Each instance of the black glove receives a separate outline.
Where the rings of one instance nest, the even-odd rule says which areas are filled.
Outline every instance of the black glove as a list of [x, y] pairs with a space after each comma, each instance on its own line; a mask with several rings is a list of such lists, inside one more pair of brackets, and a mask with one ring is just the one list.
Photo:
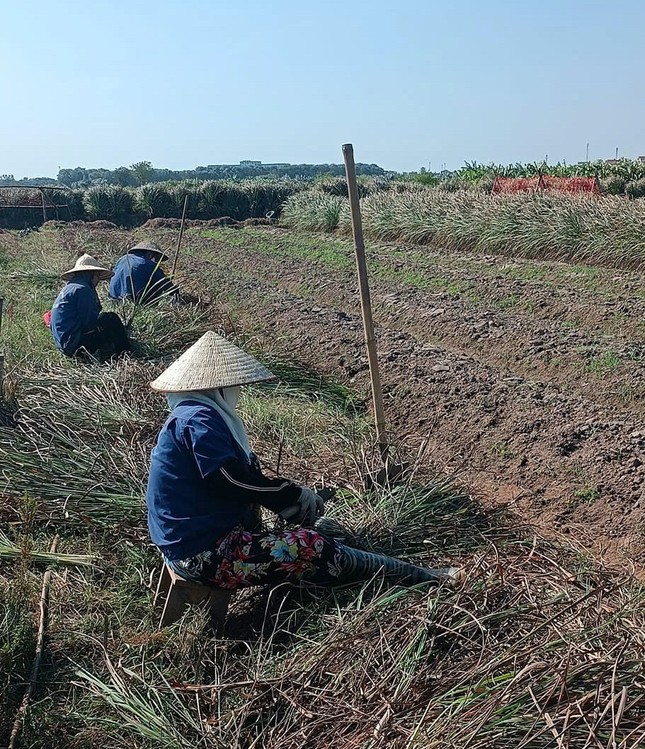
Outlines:
[[322, 497], [312, 490], [306, 487], [301, 487], [301, 492], [297, 504], [291, 506], [286, 508], [279, 513], [284, 519], [291, 523], [307, 527], [313, 527], [316, 519], [324, 513], [324, 501]]

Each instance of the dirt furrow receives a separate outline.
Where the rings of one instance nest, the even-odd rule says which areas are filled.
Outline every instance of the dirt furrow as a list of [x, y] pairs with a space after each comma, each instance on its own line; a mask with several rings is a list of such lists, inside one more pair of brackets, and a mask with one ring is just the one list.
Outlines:
[[[524, 297], [509, 296], [536, 305], [529, 311], [518, 304], [497, 306], [483, 302], [475, 304], [464, 293], [456, 294], [454, 288], [464, 289], [472, 275], [454, 279], [452, 292], [416, 288], [401, 281], [401, 275], [391, 278], [377, 271], [371, 281], [375, 319], [383, 326], [405, 331], [430, 341], [439, 342], [448, 350], [476, 357], [515, 376], [537, 379], [594, 400], [600, 400], [623, 412], [625, 419], [636, 413], [645, 418], [645, 343], [631, 330], [618, 334], [597, 324], [594, 330], [571, 325], [571, 318], [583, 320], [608, 316], [614, 321], [613, 308], [637, 307], [635, 300], [614, 299], [590, 306], [587, 300], [569, 304], [567, 318], [551, 308], [545, 313], [544, 308], [548, 307], [549, 289], [539, 288], [536, 293], [532, 282], [516, 282], [527, 287]], [[269, 278], [286, 290], [322, 303], [332, 300], [335, 305], [351, 313], [358, 311], [355, 274], [350, 259], [333, 255], [334, 263], [283, 256], [270, 235], [268, 249], [258, 244], [256, 235], [249, 248], [227, 243], [245, 234], [234, 232], [216, 246], [218, 255], [259, 278]], [[630, 319], [633, 329], [643, 324], [635, 313]], [[497, 294], [508, 291], [507, 282], [498, 282]], [[397, 263], [402, 251], [396, 249], [393, 262]]]

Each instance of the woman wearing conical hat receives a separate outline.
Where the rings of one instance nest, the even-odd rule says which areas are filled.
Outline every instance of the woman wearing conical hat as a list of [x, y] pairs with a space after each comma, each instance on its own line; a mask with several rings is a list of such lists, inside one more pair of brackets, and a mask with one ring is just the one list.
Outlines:
[[128, 299], [139, 304], [151, 304], [165, 297], [170, 297], [177, 294], [178, 290], [171, 280], [166, 276], [161, 268], [161, 263], [167, 261], [168, 257], [155, 243], [143, 240], [130, 249], [125, 255], [118, 259], [114, 267], [114, 272], [109, 285], [109, 295], [111, 299], [118, 300]]
[[96, 290], [98, 283], [111, 277], [112, 273], [89, 254], [85, 254], [78, 258], [73, 268], [63, 273], [62, 277], [67, 283], [57, 297], [52, 308], [49, 324], [54, 341], [59, 350], [67, 356], [84, 355], [95, 355], [100, 351], [106, 356], [117, 355], [130, 348], [125, 329], [119, 317], [113, 312], [107, 313], [103, 312]]
[[[391, 579], [411, 584], [449, 578], [453, 570], [433, 570], [417, 567], [386, 556], [355, 550], [313, 528], [324, 509], [323, 499], [312, 490], [282, 478], [267, 478], [261, 471], [236, 408], [241, 386], [274, 378], [264, 366], [223, 337], [209, 331], [152, 383], [152, 388], [165, 393], [170, 411], [152, 454], [146, 498], [150, 536], [171, 567], [183, 577], [216, 587], [232, 589], [242, 586], [271, 585], [299, 580], [324, 585], [341, 584], [383, 573]], [[280, 532], [267, 532], [244, 524], [251, 508], [258, 504], [287, 519], [288, 527]]]

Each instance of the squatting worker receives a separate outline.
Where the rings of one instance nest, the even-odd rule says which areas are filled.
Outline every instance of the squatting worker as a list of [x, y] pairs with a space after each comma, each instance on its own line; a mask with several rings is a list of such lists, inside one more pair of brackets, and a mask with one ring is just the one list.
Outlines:
[[[146, 498], [150, 536], [173, 569], [183, 577], [216, 587], [232, 589], [242, 586], [269, 585], [300, 580], [321, 585], [341, 584], [370, 577], [380, 571], [399, 582], [416, 583], [450, 578], [454, 571], [420, 568], [389, 557], [356, 550], [318, 532], [313, 526], [323, 512], [323, 499], [311, 489], [285, 479], [265, 477], [250, 447], [245, 429], [236, 409], [241, 386], [274, 378], [264, 366], [230, 342], [212, 332], [205, 334], [150, 385], [166, 395], [170, 411], [153, 450]], [[283, 517], [291, 525], [281, 532], [269, 532], [245, 523], [253, 506], [258, 504]]]
[[161, 268], [161, 263], [168, 260], [167, 256], [155, 243], [143, 241], [137, 244], [116, 262], [109, 288], [109, 297], [115, 300], [128, 299], [140, 304], [149, 304], [157, 301], [163, 297], [167, 297], [177, 294], [177, 288], [166, 276]]
[[99, 351], [105, 356], [117, 355], [131, 347], [124, 327], [119, 317], [113, 312], [103, 312], [96, 290], [98, 283], [111, 277], [113, 272], [103, 266], [91, 255], [85, 254], [78, 258], [74, 267], [61, 275], [67, 282], [56, 299], [51, 311], [50, 328], [55, 343], [61, 352], [68, 356], [96, 355]]

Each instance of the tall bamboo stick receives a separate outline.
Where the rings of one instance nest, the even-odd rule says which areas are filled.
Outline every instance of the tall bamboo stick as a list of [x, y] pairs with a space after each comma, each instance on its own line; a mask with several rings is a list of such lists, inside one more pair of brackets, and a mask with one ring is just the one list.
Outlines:
[[178, 259], [180, 249], [184, 231], [189, 194], [187, 193], [185, 196], [183, 207], [180, 230], [171, 272], [171, 276], [174, 277], [176, 270]]
[[388, 452], [382, 389], [379, 371], [368, 278], [357, 182], [352, 144], [344, 144], [342, 148], [344, 158], [351, 213], [353, 235], [359, 284], [360, 298], [365, 340], [367, 349], [377, 438], [382, 459], [385, 463]]

